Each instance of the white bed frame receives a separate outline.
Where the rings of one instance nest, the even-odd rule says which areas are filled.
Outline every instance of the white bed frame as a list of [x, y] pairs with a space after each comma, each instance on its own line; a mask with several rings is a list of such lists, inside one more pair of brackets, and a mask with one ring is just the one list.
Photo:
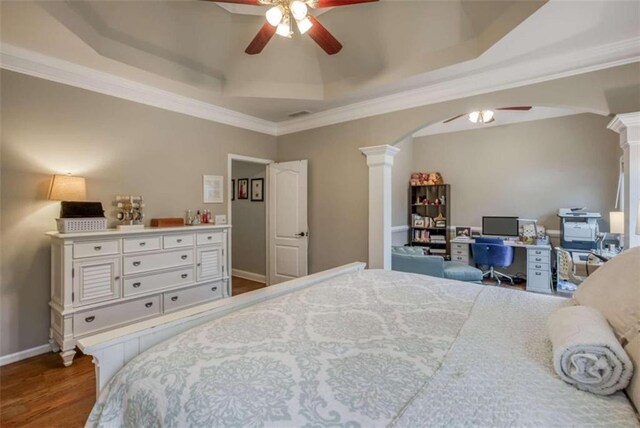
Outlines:
[[82, 338], [77, 341], [77, 345], [84, 354], [93, 356], [96, 376], [96, 392], [97, 396], [119, 369], [136, 356], [153, 346], [188, 329], [238, 310], [308, 287], [338, 276], [353, 272], [364, 270], [367, 264], [360, 262], [355, 262], [346, 265], [289, 281], [258, 290], [180, 311], [106, 332]]

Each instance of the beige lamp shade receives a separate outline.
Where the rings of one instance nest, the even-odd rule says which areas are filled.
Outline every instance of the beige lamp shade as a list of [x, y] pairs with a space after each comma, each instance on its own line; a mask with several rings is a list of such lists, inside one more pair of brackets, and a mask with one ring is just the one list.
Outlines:
[[70, 201], [82, 201], [86, 200], [86, 186], [84, 177], [80, 177], [60, 175], [53, 175], [48, 197], [49, 200]]
[[611, 211], [610, 214], [610, 233], [615, 234], [624, 234], [624, 212], [620, 211]]

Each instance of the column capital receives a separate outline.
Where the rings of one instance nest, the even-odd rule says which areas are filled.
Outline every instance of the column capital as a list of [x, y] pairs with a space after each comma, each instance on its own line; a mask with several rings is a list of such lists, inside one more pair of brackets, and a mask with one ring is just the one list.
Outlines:
[[399, 148], [389, 145], [381, 145], [377, 146], [373, 146], [358, 148], [367, 158], [367, 165], [370, 166], [384, 165], [393, 166], [393, 158], [400, 150]]

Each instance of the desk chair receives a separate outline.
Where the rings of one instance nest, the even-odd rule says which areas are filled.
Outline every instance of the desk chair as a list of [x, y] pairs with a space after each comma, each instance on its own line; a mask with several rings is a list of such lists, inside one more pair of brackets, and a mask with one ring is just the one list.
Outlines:
[[571, 254], [569, 251], [556, 247], [556, 250], [558, 254], [558, 280], [567, 280], [572, 283], [576, 285], [580, 284], [584, 281], [585, 277], [575, 275], [575, 269], [573, 259]]
[[500, 238], [476, 238], [475, 242], [472, 246], [473, 256], [476, 263], [481, 266], [488, 266], [489, 270], [483, 272], [483, 277], [489, 277], [496, 280], [499, 286], [501, 283], [501, 278], [508, 279], [513, 286], [514, 283], [513, 278], [510, 276], [495, 270], [495, 266], [504, 268], [512, 265], [514, 260], [514, 247], [505, 245]]

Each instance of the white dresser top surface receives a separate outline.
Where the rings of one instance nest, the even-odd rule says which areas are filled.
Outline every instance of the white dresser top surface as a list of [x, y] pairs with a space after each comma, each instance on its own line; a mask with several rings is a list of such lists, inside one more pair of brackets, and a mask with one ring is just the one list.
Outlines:
[[141, 235], [156, 233], [179, 232], [192, 232], [213, 230], [220, 229], [227, 229], [231, 228], [231, 225], [208, 225], [168, 227], [146, 227], [142, 229], [127, 230], [109, 229], [99, 231], [62, 233], [55, 231], [50, 231], [45, 234], [51, 237], [63, 239], [72, 238], [106, 237], [114, 236]]

